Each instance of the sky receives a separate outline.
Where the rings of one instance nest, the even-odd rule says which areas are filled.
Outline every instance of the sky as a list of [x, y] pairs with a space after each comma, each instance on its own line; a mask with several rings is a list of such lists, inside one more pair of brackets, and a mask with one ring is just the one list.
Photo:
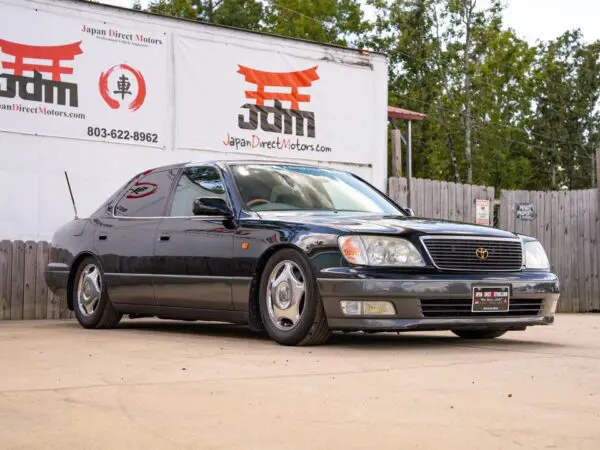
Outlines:
[[[600, 38], [600, 27], [597, 22], [600, 15], [600, 0], [506, 0], [508, 4], [505, 14], [505, 24], [516, 31], [517, 35], [533, 44], [538, 40], [548, 40], [553, 39], [568, 30], [578, 28], [582, 30], [585, 40], [590, 42]], [[101, 2], [121, 6], [130, 7], [134, 0], [100, 0]], [[150, 0], [141, 0], [144, 7]], [[484, 5], [490, 0], [478, 0]]]

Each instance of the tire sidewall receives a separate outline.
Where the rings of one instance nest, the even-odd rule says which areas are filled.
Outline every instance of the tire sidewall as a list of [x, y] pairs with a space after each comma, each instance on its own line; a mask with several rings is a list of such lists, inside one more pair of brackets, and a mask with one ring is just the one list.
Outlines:
[[[102, 317], [108, 301], [108, 295], [107, 295], [103, 268], [100, 263], [96, 258], [90, 256], [83, 259], [79, 265], [73, 282], [73, 310], [78, 321], [84, 328], [95, 328], [99, 323]], [[94, 313], [90, 316], [85, 316], [80, 310], [77, 294], [78, 285], [84, 269], [88, 264], [94, 264], [99, 270], [102, 291], [99, 303]]]
[[[265, 267], [260, 281], [259, 298], [259, 308], [262, 321], [266, 331], [273, 340], [285, 345], [295, 345], [301, 342], [305, 338], [314, 322], [321, 301], [313, 270], [310, 264], [304, 255], [298, 251], [291, 249], [284, 249], [277, 252], [270, 258]], [[303, 311], [298, 325], [289, 331], [280, 330], [272, 321], [269, 314], [266, 297], [267, 286], [271, 273], [277, 264], [285, 260], [290, 260], [297, 264], [301, 271], [305, 284], [305, 294]]]

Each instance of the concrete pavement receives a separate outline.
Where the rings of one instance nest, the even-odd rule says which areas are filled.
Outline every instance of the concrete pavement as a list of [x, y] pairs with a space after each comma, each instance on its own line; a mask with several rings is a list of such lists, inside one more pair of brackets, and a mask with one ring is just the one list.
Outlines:
[[536, 327], [487, 342], [463, 341], [446, 332], [381, 335], [352, 334], [335, 336], [327, 346], [307, 348], [282, 347], [237, 325], [137, 320], [124, 320], [118, 330], [86, 331], [73, 321], [0, 322], [0, 449], [443, 449], [600, 449], [600, 315], [558, 315], [555, 326]]

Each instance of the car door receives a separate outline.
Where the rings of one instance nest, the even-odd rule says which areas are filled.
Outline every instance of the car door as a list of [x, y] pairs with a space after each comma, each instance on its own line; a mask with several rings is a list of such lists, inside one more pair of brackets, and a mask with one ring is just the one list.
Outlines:
[[225, 225], [225, 217], [207, 216], [194, 216], [193, 211], [193, 202], [196, 198], [217, 197], [224, 199], [231, 205], [220, 170], [211, 164], [184, 168], [174, 190], [167, 215], [159, 224], [158, 237], [155, 254], [156, 274], [154, 281], [157, 305], [164, 307], [190, 308], [208, 310], [232, 310], [231, 270], [233, 247], [233, 230]]
[[155, 302], [154, 290], [152, 277], [155, 271], [154, 262], [154, 254], [159, 224], [164, 216], [171, 189], [180, 169], [171, 168], [146, 172], [132, 181], [119, 199], [115, 201], [114, 205], [110, 205], [105, 216], [97, 220], [97, 229], [94, 239], [94, 247], [101, 260], [105, 275], [105, 281], [111, 301], [115, 303], [143, 306], [153, 306]]

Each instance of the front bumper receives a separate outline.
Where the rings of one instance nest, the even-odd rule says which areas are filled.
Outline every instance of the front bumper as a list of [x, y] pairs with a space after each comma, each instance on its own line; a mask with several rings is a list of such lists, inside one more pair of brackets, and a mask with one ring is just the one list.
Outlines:
[[[469, 329], [523, 329], [528, 326], [552, 324], [560, 293], [559, 279], [553, 274], [544, 272], [524, 273], [515, 274], [467, 276], [434, 274], [430, 275], [408, 275], [398, 279], [362, 277], [349, 273], [353, 278], [318, 278], [318, 285], [330, 328], [341, 330], [398, 331]], [[500, 285], [510, 286], [511, 296], [511, 310], [506, 313], [472, 313], [469, 308], [473, 286]], [[343, 314], [340, 303], [343, 300], [385, 300], [393, 303], [397, 314], [385, 316], [348, 316]], [[448, 308], [432, 307], [427, 305], [443, 303]]]

